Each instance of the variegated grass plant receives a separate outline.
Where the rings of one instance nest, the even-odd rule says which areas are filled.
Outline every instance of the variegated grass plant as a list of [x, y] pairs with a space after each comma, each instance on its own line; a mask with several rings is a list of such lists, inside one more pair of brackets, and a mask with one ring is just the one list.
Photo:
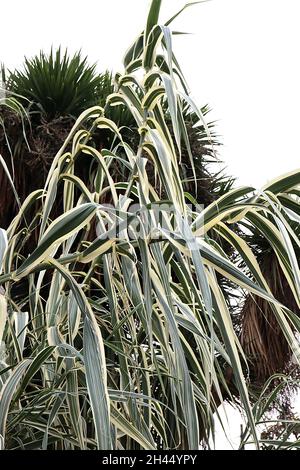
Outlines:
[[[198, 449], [201, 443], [205, 445], [213, 431], [214, 413], [218, 418], [218, 407], [225, 399], [238, 397], [246, 417], [245, 439], [250, 437], [259, 448], [256, 426], [261, 417], [249, 397], [246, 358], [233, 325], [228, 303], [218, 281], [217, 273], [230, 280], [240, 289], [267, 300], [296, 360], [300, 359], [296, 333], [299, 329], [299, 317], [274, 298], [251, 249], [234, 229], [237, 223], [260, 231], [272, 246], [298, 305], [300, 301], [300, 281], [298, 261], [294, 251], [300, 246], [294, 227], [299, 221], [299, 196], [300, 170], [273, 181], [258, 192], [252, 187], [233, 189], [202, 210], [184, 190], [179, 174], [181, 148], [189, 146], [182, 110], [187, 106], [199, 116], [199, 123], [205, 124], [201, 112], [188, 93], [184, 77], [172, 49], [171, 20], [163, 25], [158, 23], [161, 0], [152, 0], [145, 29], [125, 55], [123, 73], [115, 76], [115, 92], [108, 97], [104, 108], [96, 106], [83, 112], [76, 122], [65, 143], [54, 159], [44, 188], [29, 195], [6, 232], [1, 235], [2, 284], [0, 327], [1, 350], [0, 393], [0, 440], [2, 449], [69, 449]], [[133, 149], [123, 138], [121, 129], [105, 115], [111, 106], [124, 106], [132, 113], [138, 127], [139, 145]], [[92, 142], [92, 136], [99, 128], [109, 130], [113, 136], [111, 148], [96, 149]], [[128, 180], [115, 182], [110, 172], [115, 160], [129, 172]], [[89, 185], [76, 175], [76, 163], [79, 157], [89, 165]], [[221, 246], [225, 240], [247, 267], [241, 268], [229, 259]], [[61, 194], [61, 216], [53, 218], [53, 209], [57, 194]], [[30, 255], [25, 254], [27, 243], [34, 237], [35, 243]], [[173, 138], [166, 124], [166, 112], [172, 118]], [[35, 206], [34, 216], [29, 215]]]

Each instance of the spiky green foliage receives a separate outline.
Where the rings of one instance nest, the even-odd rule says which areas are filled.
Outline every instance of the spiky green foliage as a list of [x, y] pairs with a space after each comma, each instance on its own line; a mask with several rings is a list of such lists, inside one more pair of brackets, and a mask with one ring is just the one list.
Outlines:
[[111, 88], [111, 75], [107, 72], [102, 74], [96, 73], [96, 65], [89, 65], [86, 57], [82, 58], [80, 51], [70, 57], [67, 50], [63, 52], [60, 48], [54, 52], [51, 48], [50, 54], [46, 54], [42, 50], [39, 55], [29, 59], [25, 58], [23, 69], [13, 71], [8, 74], [5, 80], [6, 89], [26, 98], [32, 102], [31, 110], [45, 115], [47, 119], [61, 116], [70, 115], [76, 117], [85, 109], [96, 104], [103, 105], [105, 95]]
[[[123, 74], [117, 74], [115, 92], [108, 97], [104, 108], [98, 106], [88, 109], [79, 117], [64, 144], [53, 160], [44, 188], [31, 193], [10, 225], [1, 243], [5, 250], [0, 281], [5, 290], [1, 296], [1, 329], [4, 341], [0, 377], [0, 441], [3, 448], [105, 449], [160, 448], [198, 449], [201, 442], [206, 444], [213, 429], [213, 415], [226, 396], [238, 395], [246, 417], [245, 439], [252, 439], [259, 448], [256, 426], [261, 416], [252, 405], [247, 384], [247, 361], [233, 325], [228, 304], [218, 281], [218, 273], [238, 287], [267, 300], [297, 362], [300, 356], [295, 331], [299, 331], [299, 320], [295, 314], [274, 298], [252, 250], [234, 229], [236, 222], [249, 224], [262, 232], [274, 250], [297, 304], [300, 300], [299, 269], [294, 247], [300, 241], [293, 228], [293, 221], [299, 218], [299, 205], [292, 195], [300, 186], [300, 171], [296, 171], [273, 182], [258, 193], [251, 187], [232, 189], [205, 208], [189, 206], [192, 196], [185, 191], [180, 172], [182, 146], [189, 147], [183, 111], [187, 105], [197, 115], [210, 139], [210, 132], [199, 109], [187, 94], [184, 79], [172, 51], [172, 36], [169, 27], [157, 25], [160, 2], [153, 1], [145, 31], [125, 56]], [[123, 139], [123, 129], [106, 116], [107, 108], [120, 105], [131, 111], [136, 124], [139, 146], [133, 147]], [[109, 131], [113, 136], [109, 148], [96, 149], [91, 138], [99, 129]], [[245, 263], [243, 269], [231, 261], [222, 248], [221, 240], [225, 240]], [[77, 175], [79, 159], [90, 161], [88, 185]], [[114, 161], [125, 169], [126, 179], [114, 178]], [[59, 190], [61, 195], [60, 217], [53, 205]], [[33, 233], [37, 240], [29, 255], [27, 243]], [[193, 153], [188, 151], [191, 167], [194, 168]], [[29, 215], [33, 203], [37, 206], [34, 216]], [[171, 119], [172, 134], [167, 125], [168, 113]], [[168, 105], [167, 115], [162, 106]]]

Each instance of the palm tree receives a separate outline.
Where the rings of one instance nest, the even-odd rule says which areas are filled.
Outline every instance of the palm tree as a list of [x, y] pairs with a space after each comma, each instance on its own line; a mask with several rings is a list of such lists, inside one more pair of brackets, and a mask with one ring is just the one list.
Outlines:
[[[113, 89], [111, 75], [108, 71], [101, 74], [96, 73], [95, 65], [89, 66], [86, 58], [82, 58], [80, 52], [76, 53], [71, 57], [59, 48], [55, 53], [52, 49], [48, 55], [43, 52], [31, 59], [25, 58], [24, 67], [8, 73], [2, 65], [2, 75], [7, 97], [0, 105], [1, 124], [0, 143], [0, 151], [13, 178], [15, 189], [22, 202], [30, 192], [42, 187], [54, 156], [58, 151], [66, 138], [79, 115], [84, 109], [95, 104], [103, 105], [106, 97]], [[1, 227], [7, 227], [18, 209], [18, 205], [5, 172], [1, 167], [0, 177], [3, 185], [3, 197], [1, 201]], [[9, 106], [12, 99], [18, 106]]]

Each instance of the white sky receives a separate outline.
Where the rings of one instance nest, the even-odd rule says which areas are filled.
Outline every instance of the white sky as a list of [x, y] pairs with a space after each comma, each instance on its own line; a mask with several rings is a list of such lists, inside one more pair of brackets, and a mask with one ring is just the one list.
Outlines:
[[[211, 117], [219, 121], [218, 128], [224, 145], [219, 154], [228, 167], [228, 172], [238, 177], [240, 184], [251, 184], [258, 187], [274, 177], [300, 166], [298, 137], [300, 121], [300, 77], [299, 56], [300, 34], [299, 22], [300, 0], [213, 0], [207, 3], [194, 6], [184, 12], [174, 24], [174, 29], [194, 34], [175, 38], [175, 50], [193, 94], [199, 105], [209, 104], [213, 109]], [[80, 49], [88, 56], [91, 62], [97, 62], [100, 70], [108, 69], [121, 70], [121, 60], [126, 49], [144, 25], [149, 0], [54, 0], [47, 2], [36, 0], [14, 0], [0, 3], [1, 23], [0, 60], [11, 68], [21, 65], [24, 55], [29, 56], [38, 53], [40, 49], [49, 50], [51, 45], [68, 47], [71, 52]], [[162, 19], [167, 19], [187, 2], [183, 0], [164, 0]], [[239, 420], [234, 417], [234, 421], [233, 441], [239, 435]], [[219, 448], [225, 445], [219, 433]]]
[[[261, 185], [270, 179], [299, 166], [299, 152], [297, 141], [300, 121], [299, 117], [300, 101], [300, 75], [299, 58], [300, 30], [299, 26], [300, 0], [211, 0], [210, 2], [194, 6], [184, 12], [174, 24], [174, 28], [194, 34], [175, 38], [175, 47], [192, 92], [200, 105], [208, 103], [213, 109], [212, 118], [219, 121], [218, 127], [224, 146], [221, 151], [221, 157], [228, 166], [228, 172], [238, 177], [241, 184]], [[67, 46], [72, 52], [80, 48], [89, 56], [91, 62], [98, 62], [100, 71], [109, 67], [120, 71], [122, 55], [131, 41], [143, 27], [149, 0], [53, 0], [49, 3], [36, 0], [14, 0], [0, 4], [1, 23], [0, 60], [10, 67], [21, 64], [24, 54], [31, 56], [41, 49], [48, 50], [52, 44]], [[164, 0], [162, 20], [169, 17], [184, 4], [185, 0]]]

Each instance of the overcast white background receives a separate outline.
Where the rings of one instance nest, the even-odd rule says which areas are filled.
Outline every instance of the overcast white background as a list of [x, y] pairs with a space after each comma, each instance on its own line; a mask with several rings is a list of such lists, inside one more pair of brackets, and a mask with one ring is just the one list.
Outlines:
[[[200, 105], [208, 104], [214, 109], [210, 117], [218, 120], [218, 130], [224, 144], [219, 154], [227, 166], [227, 172], [237, 177], [240, 184], [252, 184], [258, 188], [274, 177], [299, 167], [300, 83], [299, 51], [300, 39], [300, 0], [212, 0], [187, 9], [174, 24], [174, 29], [193, 33], [188, 36], [178, 36], [174, 42], [175, 50], [191, 88], [192, 94]], [[71, 52], [80, 49], [88, 56], [91, 62], [97, 62], [99, 70], [112, 69], [122, 71], [121, 61], [126, 48], [143, 27], [149, 2], [144, 0], [54, 0], [47, 2], [37, 0], [15, 0], [0, 3], [0, 61], [10, 68], [21, 65], [24, 55], [30, 56], [42, 49], [48, 51], [52, 45], [68, 47]], [[162, 19], [167, 19], [185, 4], [185, 0], [164, 0]], [[231, 421], [232, 435], [239, 434], [238, 421]]]

